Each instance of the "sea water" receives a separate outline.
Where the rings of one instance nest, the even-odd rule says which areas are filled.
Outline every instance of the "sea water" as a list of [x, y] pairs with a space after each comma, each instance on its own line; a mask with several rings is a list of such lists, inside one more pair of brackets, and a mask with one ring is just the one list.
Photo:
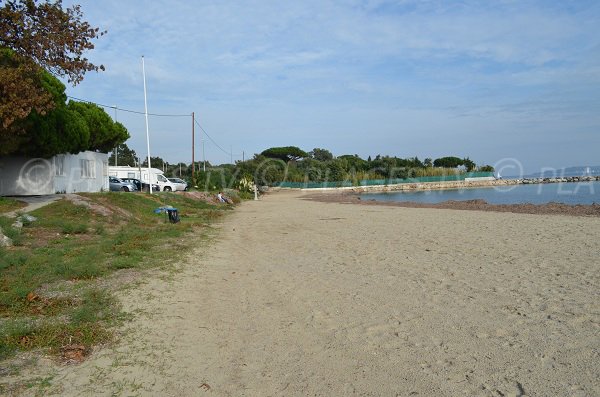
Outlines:
[[360, 196], [362, 200], [392, 201], [427, 203], [431, 204], [444, 202], [450, 200], [460, 201], [471, 200], [484, 200], [491, 204], [520, 204], [524, 203], [543, 204], [554, 202], [573, 205], [578, 204], [600, 204], [600, 182], [574, 182], [567, 183], [525, 184], [479, 188], [468, 188], [441, 190], [427, 190], [378, 193], [365, 193]]

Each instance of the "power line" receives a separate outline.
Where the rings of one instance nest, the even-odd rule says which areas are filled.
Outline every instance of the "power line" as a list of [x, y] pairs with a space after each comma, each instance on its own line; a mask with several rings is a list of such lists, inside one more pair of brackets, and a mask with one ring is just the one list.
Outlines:
[[[116, 106], [112, 105], [106, 105], [87, 100], [82, 99], [70, 96], [66, 96], [69, 98], [77, 101], [89, 103], [108, 108], [115, 109], [121, 111], [137, 114], [145, 115], [145, 112], [136, 111], [127, 109], [120, 108]], [[148, 113], [149, 116], [170, 117], [191, 117], [191, 113], [189, 114], [164, 114]]]
[[[219, 145], [216, 142], [205, 130], [199, 123], [196, 119], [195, 122], [197, 125], [211, 141], [218, 148], [225, 154], [229, 156], [233, 155], [231, 151], [227, 151], [224, 149]], [[236, 153], [236, 157], [239, 157], [238, 153], [237, 155]]]
[[[66, 96], [69, 98], [77, 101], [94, 104], [100, 106], [117, 110], [136, 114], [145, 115], [146, 113], [144, 112], [127, 109], [120, 108], [116, 106], [112, 105], [107, 105], [71, 96]], [[225, 154], [229, 156], [235, 155], [231, 151], [227, 151], [220, 146], [206, 131], [199, 123], [195, 118], [194, 121], [196, 124], [204, 133], [211, 141], [211, 142]], [[168, 117], [192, 117], [191, 113], [189, 114], [164, 114], [148, 113], [149, 116]], [[239, 157], [243, 154], [239, 154], [239, 153], [234, 156]]]

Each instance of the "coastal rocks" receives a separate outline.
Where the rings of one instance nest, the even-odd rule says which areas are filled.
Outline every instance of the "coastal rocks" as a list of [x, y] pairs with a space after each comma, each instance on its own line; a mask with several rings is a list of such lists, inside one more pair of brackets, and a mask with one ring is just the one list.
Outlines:
[[0, 247], [9, 247], [13, 245], [12, 239], [11, 239], [3, 234], [2, 228], [0, 228]]
[[[11, 226], [14, 229], [21, 229], [25, 223], [26, 224], [33, 222], [37, 220], [37, 218], [28, 214], [23, 214], [16, 219]], [[0, 227], [0, 247], [9, 247], [13, 246], [13, 241], [10, 237], [6, 236]]]
[[[431, 190], [454, 189], [477, 187], [485, 187], [506, 186], [524, 184], [570, 183], [589, 182], [593, 182], [600, 181], [600, 175], [596, 176], [562, 177], [544, 178], [505, 179], [487, 180], [459, 181], [424, 182], [420, 183], [408, 183], [391, 185], [373, 186], [360, 186], [348, 188], [335, 188], [335, 190], [343, 190], [347, 189], [357, 193], [361, 193], [375, 191], [380, 191], [384, 192], [391, 191]], [[310, 189], [313, 190], [333, 190], [331, 189]]]
[[433, 190], [456, 189], [471, 187], [484, 187], [503, 186], [514, 185], [522, 183], [521, 180], [511, 179], [507, 179], [489, 180], [486, 179], [482, 180], [460, 181], [419, 182], [421, 183], [406, 183], [389, 185], [371, 186], [359, 186], [348, 188], [320, 189], [309, 189], [312, 190], [350, 190], [357, 193], [371, 192], [378, 191], [376, 192], [399, 191], [426, 190]]
[[37, 221], [37, 218], [33, 216], [28, 214], [24, 214], [24, 215], [19, 216], [12, 225], [13, 228], [17, 228], [18, 229], [22, 228], [24, 224], [26, 224]]
[[29, 214], [25, 214], [20, 217], [21, 218], [27, 222], [33, 222], [37, 221], [37, 218]]
[[550, 177], [541, 178], [543, 177], [535, 178], [526, 178], [519, 180], [523, 184], [531, 184], [554, 183], [568, 183], [587, 182], [591, 182], [600, 181], [600, 176], [581, 176], [579, 177], [575, 176], [573, 177], [556, 177], [548, 178]]

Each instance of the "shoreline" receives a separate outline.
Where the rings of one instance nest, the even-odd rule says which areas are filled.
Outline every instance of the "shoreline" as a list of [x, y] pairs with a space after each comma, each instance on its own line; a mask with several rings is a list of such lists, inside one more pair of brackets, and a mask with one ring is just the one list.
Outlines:
[[410, 182], [385, 185], [376, 185], [368, 186], [364, 185], [337, 187], [303, 188], [275, 187], [269, 188], [273, 191], [291, 191], [314, 192], [347, 192], [360, 193], [381, 192], [423, 190], [446, 190], [468, 188], [476, 188], [506, 186], [536, 184], [575, 183], [600, 182], [600, 176], [584, 176], [580, 177], [548, 178], [499, 179], [476, 178], [457, 181], [417, 182]]
[[436, 204], [412, 202], [396, 202], [378, 201], [374, 199], [365, 200], [358, 197], [359, 192], [324, 192], [309, 194], [302, 197], [307, 200], [331, 203], [351, 204], [377, 206], [416, 208], [444, 209], [474, 211], [504, 212], [524, 214], [547, 215], [558, 215], [592, 217], [600, 217], [600, 204], [580, 205], [572, 205], [553, 202], [545, 204], [492, 204], [488, 203], [484, 200], [473, 200], [457, 201], [451, 200]]
[[600, 367], [594, 355], [597, 343], [599, 277], [597, 262], [600, 250], [596, 242], [600, 229], [598, 218], [542, 216], [480, 212], [352, 206], [306, 200], [306, 192], [286, 191], [245, 202], [217, 225], [210, 245], [199, 235], [196, 248], [188, 253], [170, 274], [152, 273], [145, 281], [123, 290], [118, 297], [131, 319], [125, 323], [115, 344], [101, 347], [84, 362], [73, 366], [58, 365], [48, 359], [39, 360], [31, 370], [18, 376], [49, 380], [22, 393], [70, 396], [106, 394], [188, 396], [210, 393], [221, 396], [253, 395], [320, 396], [415, 395], [530, 395], [598, 395], [600, 391], [595, 375]]

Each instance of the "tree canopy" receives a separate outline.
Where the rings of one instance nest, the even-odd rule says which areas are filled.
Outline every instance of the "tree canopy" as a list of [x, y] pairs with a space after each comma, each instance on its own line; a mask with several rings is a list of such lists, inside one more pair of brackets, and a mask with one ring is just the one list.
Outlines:
[[[137, 153], [132, 149], [129, 148], [124, 142], [116, 146], [117, 152], [117, 158], [116, 165], [123, 166], [129, 166], [133, 167], [137, 165], [138, 159]], [[115, 165], [115, 156], [114, 151], [112, 151], [109, 160], [109, 165]]]
[[103, 109], [94, 104], [77, 102], [66, 103], [65, 86], [55, 77], [45, 71], [41, 71], [35, 77], [34, 83], [50, 95], [53, 103], [52, 109], [43, 114], [35, 110], [31, 111], [28, 116], [21, 120], [15, 122], [8, 128], [0, 127], [0, 155], [15, 154], [36, 157], [49, 157], [61, 153], [76, 153], [86, 150], [95, 150], [103, 152], [108, 152], [117, 145], [127, 140], [129, 135], [125, 127], [121, 124], [113, 121]]
[[314, 148], [313, 150], [308, 153], [311, 158], [320, 161], [328, 161], [333, 159], [333, 155], [329, 150], [325, 149], [318, 148]]
[[14, 122], [24, 119], [34, 110], [41, 115], [54, 108], [56, 102], [40, 83], [40, 75], [44, 70], [56, 76], [65, 77], [74, 85], [82, 81], [84, 74], [89, 71], [105, 70], [102, 65], [96, 66], [83, 56], [85, 52], [94, 48], [93, 40], [105, 34], [82, 19], [83, 15], [78, 5], [63, 9], [61, 0], [41, 2], [37, 0], [6, 0], [0, 11], [0, 125], [3, 129], [2, 133], [13, 132], [8, 129]]
[[436, 159], [432, 162], [434, 167], [438, 167], [455, 168], [460, 166], [464, 166], [467, 171], [471, 171], [475, 169], [476, 165], [473, 161], [468, 158], [461, 159], [457, 157], [451, 156], [447, 156], [449, 157], [444, 157]]
[[113, 122], [103, 109], [93, 104], [73, 102], [68, 103], [64, 85], [54, 76], [65, 77], [74, 85], [80, 82], [87, 71], [104, 70], [103, 66], [96, 66], [83, 56], [84, 52], [94, 48], [92, 41], [105, 33], [83, 21], [81, 11], [78, 5], [63, 9], [61, 0], [50, 1], [26, 0], [6, 0], [0, 10], [0, 155], [13, 154], [40, 157], [50, 157], [59, 153], [75, 153], [86, 150], [109, 151], [116, 145], [125, 141], [130, 136], [122, 124]]
[[308, 157], [307, 153], [297, 147], [293, 146], [289, 146], [285, 147], [275, 147], [264, 150], [261, 154], [262, 155], [269, 158], [273, 158], [282, 160], [286, 162], [303, 158]]

